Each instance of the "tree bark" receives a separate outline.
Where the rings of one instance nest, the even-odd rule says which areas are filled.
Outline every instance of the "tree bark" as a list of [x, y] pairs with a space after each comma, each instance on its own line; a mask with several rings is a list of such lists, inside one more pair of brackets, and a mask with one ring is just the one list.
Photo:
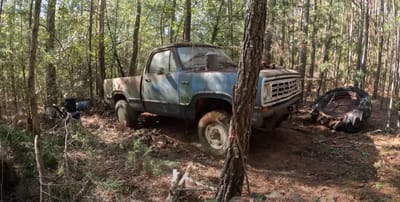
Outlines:
[[219, 23], [221, 18], [223, 5], [224, 5], [224, 0], [222, 0], [220, 3], [220, 4], [217, 15], [216, 21], [214, 25], [213, 31], [211, 37], [211, 44], [215, 44], [214, 43], [218, 34], [219, 28]]
[[275, 10], [276, 0], [270, 0], [269, 3], [268, 15], [267, 17], [268, 25], [266, 28], [266, 34], [264, 42], [264, 55], [265, 59], [268, 63], [272, 63], [272, 48], [273, 40], [272, 42], [273, 35], [275, 32], [275, 18], [276, 14]]
[[41, 0], [35, 0], [35, 5], [33, 19], [33, 24], [31, 36], [30, 52], [29, 63], [28, 86], [27, 96], [29, 100], [30, 113], [28, 122], [30, 131], [35, 134], [39, 134], [40, 130], [38, 117], [37, 106], [35, 83], [35, 72], [36, 60], [36, 56], [38, 41], [39, 24], [41, 4]]
[[[49, 35], [46, 45], [46, 52], [50, 55], [50, 59], [54, 55], [55, 39], [56, 30], [55, 29], [55, 18], [56, 0], [48, 0], [47, 19], [47, 28]], [[47, 67], [46, 90], [46, 103], [47, 105], [56, 104], [57, 102], [57, 90], [56, 73], [56, 69], [52, 59], [51, 59], [49, 63]]]
[[141, 4], [140, 0], [137, 0], [136, 11], [136, 17], [134, 25], [133, 41], [132, 48], [132, 53], [129, 68], [129, 76], [133, 76], [136, 75], [137, 71], [137, 58], [139, 46], [139, 34], [140, 26], [141, 8]]
[[97, 88], [97, 93], [101, 100], [102, 98], [103, 100], [104, 94], [103, 84], [105, 77], [105, 56], [104, 35], [104, 28], [105, 20], [106, 4], [106, 0], [100, 0], [99, 3], [99, 26], [98, 37], [99, 42], [98, 46], [98, 63], [99, 63], [98, 67]]
[[381, 25], [380, 27], [381, 31], [379, 37], [379, 43], [378, 58], [377, 71], [375, 75], [374, 85], [373, 94], [373, 99], [376, 99], [377, 97], [379, 85], [381, 71], [382, 65], [382, 57], [384, 38], [384, 27], [385, 23], [384, 8], [384, 0], [381, 0], [380, 9], [381, 21]]
[[360, 0], [360, 11], [359, 18], [358, 35], [356, 51], [357, 51], [357, 55], [356, 74], [354, 80], [354, 85], [355, 87], [359, 87], [360, 82], [361, 78], [359, 74], [361, 73], [362, 63], [362, 57], [363, 53], [362, 49], [363, 35], [363, 30], [365, 13], [364, 6], [364, 0]]
[[183, 41], [190, 42], [191, 40], [191, 0], [186, 0], [185, 5], [185, 13], [184, 30]]
[[364, 47], [362, 57], [361, 69], [362, 71], [360, 84], [360, 88], [363, 89], [365, 88], [366, 77], [367, 69], [367, 64], [366, 66], [368, 53], [369, 35], [369, 11], [370, 13], [369, 4], [369, 0], [365, 0], [365, 20], [364, 41]]
[[170, 20], [169, 33], [169, 39], [170, 43], [173, 43], [174, 41], [175, 29], [174, 31], [175, 21], [175, 12], [176, 4], [176, 0], [172, 0], [172, 12], [170, 18], [171, 16]]
[[[234, 88], [233, 99], [232, 119], [230, 127], [230, 141], [225, 160], [224, 167], [221, 174], [221, 181], [216, 196], [217, 201], [228, 201], [234, 196], [240, 196], [242, 191], [243, 181], [246, 174], [246, 165], [249, 148], [249, 142], [251, 130], [251, 116], [256, 95], [257, 89], [258, 77], [260, 69], [260, 62], [263, 49], [263, 34], [265, 31], [266, 1], [249, 0], [246, 7], [245, 28], [243, 40], [243, 47], [238, 72], [238, 78]], [[247, 185], [249, 192], [249, 183]]]
[[107, 27], [110, 34], [111, 42], [112, 46], [113, 58], [115, 61], [112, 63], [116, 62], [118, 71], [119, 71], [119, 75], [120, 77], [124, 77], [125, 75], [123, 69], [118, 53], [117, 48], [116, 33], [115, 31], [114, 33], [112, 32], [110, 24], [108, 19], [107, 21]]
[[93, 100], [93, 74], [92, 59], [93, 55], [92, 42], [92, 33], [93, 23], [94, 5], [94, 0], [90, 0], [90, 10], [89, 17], [88, 36], [88, 55], [87, 53], [88, 61], [88, 69], [89, 87], [89, 92], [91, 100]]
[[311, 47], [312, 45], [311, 52], [311, 63], [308, 74], [309, 79], [307, 83], [307, 89], [305, 99], [307, 99], [307, 95], [311, 95], [313, 78], [314, 78], [314, 73], [316, 57], [316, 52], [317, 46], [316, 48], [317, 38], [316, 40], [318, 30], [317, 19], [317, 0], [314, 0], [314, 5], [313, 24], [313, 30], [311, 39], [312, 41]]
[[[301, 43], [300, 58], [300, 64], [299, 73], [300, 73], [302, 78], [305, 78], [305, 74], [307, 59], [307, 46], [308, 30], [309, 18], [309, 14], [310, 0], [305, 0], [305, 7], [304, 16], [305, 20], [302, 27], [302, 31], [304, 35]], [[302, 82], [302, 88], [300, 89], [304, 89], [304, 82]]]
[[[3, 0], [0, 0], [0, 23], [1, 25], [2, 20], [2, 16], [3, 6]], [[0, 25], [0, 30], [1, 30], [1, 26]]]
[[[326, 64], [329, 60], [329, 53], [332, 37], [330, 33], [329, 33], [331, 29], [332, 23], [332, 10], [329, 11], [328, 24], [325, 31], [326, 32], [330, 34], [327, 34], [324, 44], [323, 63]], [[319, 96], [324, 90], [325, 82], [323, 82], [327, 79], [325, 79], [327, 70], [325, 68], [324, 70], [320, 70], [320, 78], [317, 91], [317, 96]], [[330, 0], [330, 6], [331, 8], [333, 4], [333, 0]]]

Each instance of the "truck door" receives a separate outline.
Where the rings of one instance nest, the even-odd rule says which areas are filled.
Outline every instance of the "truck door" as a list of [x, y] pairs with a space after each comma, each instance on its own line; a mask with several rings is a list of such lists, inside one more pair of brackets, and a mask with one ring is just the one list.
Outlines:
[[162, 115], [175, 116], [179, 116], [180, 112], [179, 107], [179, 102], [178, 85], [177, 83], [179, 74], [177, 72], [177, 66], [175, 61], [174, 54], [169, 50], [166, 50], [153, 54], [148, 67], [143, 76], [142, 87], [142, 98], [145, 109], [148, 112]]

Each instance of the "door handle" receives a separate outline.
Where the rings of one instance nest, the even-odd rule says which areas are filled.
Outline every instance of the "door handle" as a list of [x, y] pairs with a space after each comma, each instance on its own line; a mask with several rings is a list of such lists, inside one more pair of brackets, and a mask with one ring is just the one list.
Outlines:
[[189, 81], [181, 81], [181, 84], [184, 85], [188, 85], [189, 83]]
[[147, 82], [151, 82], [151, 80], [152, 79], [148, 78], [143, 79]]

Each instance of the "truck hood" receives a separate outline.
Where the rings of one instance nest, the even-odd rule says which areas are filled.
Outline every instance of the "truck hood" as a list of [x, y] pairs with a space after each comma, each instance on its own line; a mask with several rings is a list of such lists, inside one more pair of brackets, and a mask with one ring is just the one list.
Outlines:
[[260, 71], [260, 76], [262, 77], [266, 77], [271, 78], [271, 79], [275, 77], [280, 78], [278, 77], [284, 76], [286, 77], [290, 75], [291, 76], [299, 76], [300, 78], [300, 74], [296, 71], [295, 70], [279, 68], [280, 69], [264, 69]]

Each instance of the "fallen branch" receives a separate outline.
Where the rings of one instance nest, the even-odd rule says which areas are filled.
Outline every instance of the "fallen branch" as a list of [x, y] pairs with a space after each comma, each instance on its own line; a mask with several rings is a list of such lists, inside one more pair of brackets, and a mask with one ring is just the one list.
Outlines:
[[34, 146], [35, 156], [36, 164], [38, 172], [39, 181], [40, 195], [39, 201], [42, 202], [43, 200], [43, 192], [44, 194], [43, 187], [43, 181], [42, 164], [41, 157], [39, 148], [38, 143], [39, 136], [37, 135], [35, 135], [34, 140]]
[[183, 175], [178, 171], [175, 169], [173, 169], [173, 174], [171, 182], [171, 186], [169, 190], [169, 194], [166, 200], [166, 201], [173, 202], [177, 201], [179, 197], [180, 191], [184, 189], [182, 188], [185, 188], [185, 183], [189, 175], [190, 170], [192, 165], [190, 163], [186, 168], [184, 173]]

